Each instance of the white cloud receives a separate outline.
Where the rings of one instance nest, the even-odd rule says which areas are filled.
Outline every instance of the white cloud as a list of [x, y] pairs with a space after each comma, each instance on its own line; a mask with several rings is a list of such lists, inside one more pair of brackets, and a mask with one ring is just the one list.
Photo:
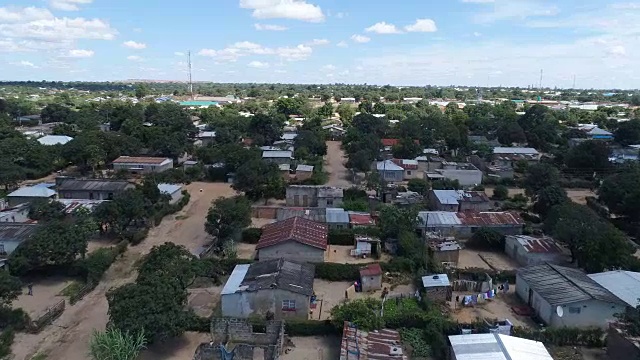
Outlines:
[[337, 67], [331, 64], [329, 64], [324, 66], [323, 65], [322, 70], [327, 71], [334, 71], [338, 68]]
[[608, 52], [609, 54], [613, 56], [626, 56], [627, 52], [625, 47], [621, 45], [617, 45], [612, 47], [608, 50]]
[[274, 70], [275, 73], [278, 73], [283, 74], [288, 72], [285, 70], [279, 69]]
[[35, 65], [31, 62], [23, 60], [22, 61], [15, 63], [11, 63], [14, 65], [24, 67], [35, 68], [39, 68], [39, 67]]
[[312, 48], [303, 44], [301, 44], [295, 47], [281, 47], [276, 50], [277, 55], [285, 60], [290, 61], [297, 61], [306, 60], [312, 54], [313, 50]]
[[336, 46], [345, 48], [348, 47], [348, 43], [344, 41], [340, 41], [340, 42], [336, 44]]
[[431, 19], [417, 19], [414, 24], [406, 26], [405, 25], [405, 30], [408, 32], [435, 32], [437, 31], [437, 27], [435, 22]]
[[479, 32], [474, 32], [473, 35], [475, 37], [480, 37], [482, 34]]
[[507, 0], [496, 0], [495, 5], [490, 8], [493, 10], [477, 14], [474, 19], [478, 23], [484, 23], [482, 24], [511, 19], [524, 19], [536, 17], [548, 17], [557, 15], [560, 11], [556, 5], [547, 4], [534, 0], [521, 0], [517, 1]]
[[284, 26], [268, 24], [263, 24], [258, 23], [254, 24], [255, 29], [259, 31], [283, 31], [288, 30], [288, 28]]
[[143, 58], [139, 56], [135, 55], [132, 55], [127, 57], [127, 60], [132, 61], [139, 62], [143, 61]]
[[326, 45], [330, 44], [330, 41], [326, 39], [313, 39], [313, 40], [306, 43], [305, 45], [314, 46]]
[[253, 61], [249, 63], [248, 66], [253, 68], [264, 69], [269, 68], [269, 63], [257, 61]]
[[640, 9], [640, 3], [615, 3], [617, 4], [612, 4], [611, 7], [615, 9], [630, 10]]
[[139, 50], [142, 49], [144, 49], [148, 46], [144, 43], [141, 43], [133, 41], [130, 40], [123, 43], [123, 46], [127, 47], [127, 48]]
[[347, 16], [347, 14], [342, 12], [338, 12], [335, 16], [336, 18], [341, 19]]
[[298, 20], [310, 22], [320, 22], [324, 21], [325, 17], [320, 7], [309, 3], [303, 0], [240, 0], [240, 7], [243, 8], [253, 10], [252, 16], [260, 19], [281, 18]]
[[176, 56], [183, 57], [185, 56], [185, 53], [183, 52], [174, 52], [175, 57]]
[[94, 51], [90, 50], [76, 49], [71, 49], [73, 50], [69, 50], [66, 56], [72, 58], [86, 58], [91, 57], [94, 55]]
[[141, 33], [143, 31], [142, 28], [133, 28], [133, 31], [137, 33]]
[[53, 14], [48, 10], [43, 8], [29, 7], [24, 8], [0, 8], [0, 24], [13, 23], [21, 23], [54, 18]]
[[361, 43], [366, 43], [370, 41], [371, 40], [369, 37], [361, 35], [356, 34], [351, 37], [351, 38], [354, 42]]
[[51, 7], [58, 10], [69, 11], [76, 11], [80, 10], [79, 5], [84, 5], [92, 3], [93, 0], [48, 0]]
[[379, 22], [365, 29], [366, 32], [371, 32], [379, 34], [398, 34], [402, 33], [401, 31], [397, 29], [395, 25], [391, 24], [387, 24], [386, 22]]

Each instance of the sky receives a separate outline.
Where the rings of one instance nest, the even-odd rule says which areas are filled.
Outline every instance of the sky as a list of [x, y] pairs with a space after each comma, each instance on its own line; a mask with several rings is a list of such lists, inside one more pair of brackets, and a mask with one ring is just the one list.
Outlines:
[[142, 79], [185, 81], [188, 76], [187, 53], [191, 51], [193, 81], [272, 83], [344, 83], [419, 86], [429, 85], [494, 86], [539, 86], [541, 69], [543, 87], [571, 88], [575, 82], [576, 88], [638, 88], [640, 83], [640, 2], [594, 0], [218, 0], [0, 0], [0, 80], [75, 80], [92, 81]]

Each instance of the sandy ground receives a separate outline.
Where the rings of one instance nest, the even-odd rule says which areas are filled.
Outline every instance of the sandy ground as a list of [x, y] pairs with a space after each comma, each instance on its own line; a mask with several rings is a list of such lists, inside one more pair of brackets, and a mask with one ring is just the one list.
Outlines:
[[290, 350], [288, 354], [283, 354], [281, 358], [283, 360], [329, 360], [338, 359], [340, 356], [340, 344], [341, 340], [338, 336], [326, 337], [293, 337], [289, 338], [293, 346], [284, 347]]
[[74, 279], [60, 276], [53, 276], [48, 278], [33, 281], [33, 296], [28, 296], [28, 289], [26, 285], [22, 288], [22, 294], [12, 304], [14, 308], [21, 308], [24, 310], [34, 319], [44, 314], [47, 310], [47, 308], [51, 307], [66, 298], [59, 293], [67, 286], [73, 282]]
[[196, 349], [201, 343], [211, 341], [211, 336], [206, 333], [187, 332], [180, 337], [162, 343], [155, 344], [143, 352], [139, 358], [141, 360], [179, 360], [192, 359]]
[[[49, 360], [83, 360], [87, 359], [88, 343], [94, 329], [103, 330], [108, 320], [108, 305], [105, 295], [109, 289], [134, 281], [136, 276], [134, 264], [155, 245], [171, 242], [185, 246], [195, 253], [207, 242], [207, 236], [204, 230], [205, 217], [212, 201], [218, 197], [231, 196], [235, 193], [228, 184], [216, 183], [193, 183], [185, 187], [191, 194], [191, 199], [188, 205], [180, 212], [164, 219], [161, 225], [151, 230], [147, 239], [137, 246], [131, 248], [113, 264], [98, 287], [78, 303], [72, 306], [68, 304], [64, 313], [52, 325], [47, 327], [39, 334], [34, 335], [21, 333], [17, 334], [12, 348], [15, 360], [30, 359], [35, 353], [46, 353]], [[189, 346], [181, 353], [176, 355], [167, 350], [147, 359], [190, 359], [201, 339], [196, 340], [187, 335], [187, 340], [193, 341], [193, 346]]]
[[343, 245], [330, 245], [325, 255], [325, 262], [340, 263], [370, 263], [373, 261], [390, 261], [390, 256], [384, 252], [379, 260], [375, 260], [369, 257], [365, 258], [360, 258], [351, 256], [350, 252], [355, 246]]
[[[593, 196], [597, 196], [592, 190], [586, 189], [565, 189], [569, 198], [573, 201], [579, 204], [586, 205], [586, 197]], [[519, 188], [509, 188], [509, 196], [511, 197], [517, 194], [524, 194], [526, 190]], [[485, 192], [490, 198], [493, 194], [494, 186], [489, 187], [485, 187]]]
[[[468, 249], [464, 249], [460, 251], [459, 263], [457, 267], [461, 269], [468, 268], [481, 268], [491, 270], [489, 269], [502, 270], [512, 270], [520, 267], [516, 262], [503, 253], [483, 251], [479, 251]], [[486, 261], [485, 261], [479, 256], [482, 255]]]
[[[316, 309], [310, 317], [315, 320], [329, 320], [331, 316], [330, 312], [332, 308], [346, 301], [345, 296], [346, 289], [354, 283], [350, 282], [331, 282], [320, 279], [314, 279], [314, 291], [319, 301]], [[385, 282], [381, 285], [390, 289], [390, 294], [401, 294], [408, 295], [415, 293], [415, 287], [411, 284], [395, 285]], [[373, 292], [361, 293], [356, 293], [355, 299], [370, 298], [374, 298], [381, 299], [382, 289]], [[322, 306], [320, 306], [320, 299], [322, 302]]]
[[256, 248], [256, 244], [252, 244], [242, 243], [241, 242], [235, 244], [236, 251], [238, 259], [249, 259], [254, 260], [257, 255], [255, 248]]
[[336, 141], [327, 141], [327, 157], [326, 155], [324, 170], [329, 173], [329, 179], [326, 185], [345, 188], [349, 188], [353, 185], [349, 180], [351, 175], [349, 171], [345, 168], [344, 164], [347, 160], [343, 151], [340, 147], [342, 142]]
[[219, 305], [222, 290], [223, 286], [214, 286], [205, 288], [189, 289], [188, 305], [198, 316], [205, 317], [210, 317], [213, 313], [214, 309]]
[[276, 222], [276, 220], [274, 219], [256, 218], [252, 218], [251, 221], [251, 227], [261, 228], [265, 226], [266, 225]]
[[461, 307], [461, 304], [455, 304], [455, 300], [456, 296], [472, 295], [468, 292], [453, 292], [453, 301], [449, 303], [452, 312], [451, 314], [454, 319], [462, 323], [473, 323], [477, 318], [496, 319], [501, 320], [508, 319], [516, 326], [532, 327], [537, 326], [530, 318], [519, 316], [512, 312], [511, 307], [515, 305], [524, 305], [517, 297], [515, 293], [515, 286], [511, 286], [507, 294], [500, 293], [499, 296], [491, 300], [485, 301], [473, 306], [465, 307]]

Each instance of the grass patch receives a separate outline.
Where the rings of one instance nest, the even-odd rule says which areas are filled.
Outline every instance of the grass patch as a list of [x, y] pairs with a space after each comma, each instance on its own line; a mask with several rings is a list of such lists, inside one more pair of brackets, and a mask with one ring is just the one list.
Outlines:
[[188, 216], [186, 215], [179, 215], [175, 217], [175, 220], [184, 220], [188, 218]]
[[45, 360], [49, 357], [46, 354], [40, 353], [31, 358], [31, 360]]
[[[68, 285], [63, 289], [62, 289], [58, 295], [61, 296], [66, 296], [71, 297], [77, 295], [82, 288], [86, 285], [85, 283], [77, 280], [74, 280]], [[36, 358], [32, 358], [32, 360], [34, 359]]]

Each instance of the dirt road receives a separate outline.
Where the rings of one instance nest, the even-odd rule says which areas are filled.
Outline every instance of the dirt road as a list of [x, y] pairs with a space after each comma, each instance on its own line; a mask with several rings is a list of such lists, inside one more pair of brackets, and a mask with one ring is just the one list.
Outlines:
[[348, 188], [352, 186], [352, 183], [348, 180], [351, 176], [349, 171], [346, 168], [344, 164], [347, 160], [343, 151], [340, 146], [342, 142], [336, 141], [327, 141], [327, 154], [325, 164], [325, 169], [329, 174], [329, 180], [327, 184], [329, 186]]
[[134, 281], [136, 276], [134, 263], [154, 246], [169, 242], [183, 245], [194, 253], [206, 243], [206, 234], [203, 229], [208, 208], [213, 200], [220, 197], [232, 196], [235, 192], [227, 184], [213, 183], [193, 183], [185, 187], [191, 194], [191, 199], [188, 205], [180, 212], [164, 219], [161, 225], [151, 230], [148, 237], [139, 245], [131, 248], [113, 264], [97, 288], [86, 296], [83, 300], [72, 306], [68, 304], [64, 313], [52, 325], [48, 326], [39, 334], [35, 335], [21, 333], [17, 334], [12, 348], [15, 360], [27, 360], [36, 354], [43, 353], [51, 360], [87, 360], [89, 340], [94, 329], [103, 330], [108, 320], [108, 305], [105, 295], [110, 289]]

